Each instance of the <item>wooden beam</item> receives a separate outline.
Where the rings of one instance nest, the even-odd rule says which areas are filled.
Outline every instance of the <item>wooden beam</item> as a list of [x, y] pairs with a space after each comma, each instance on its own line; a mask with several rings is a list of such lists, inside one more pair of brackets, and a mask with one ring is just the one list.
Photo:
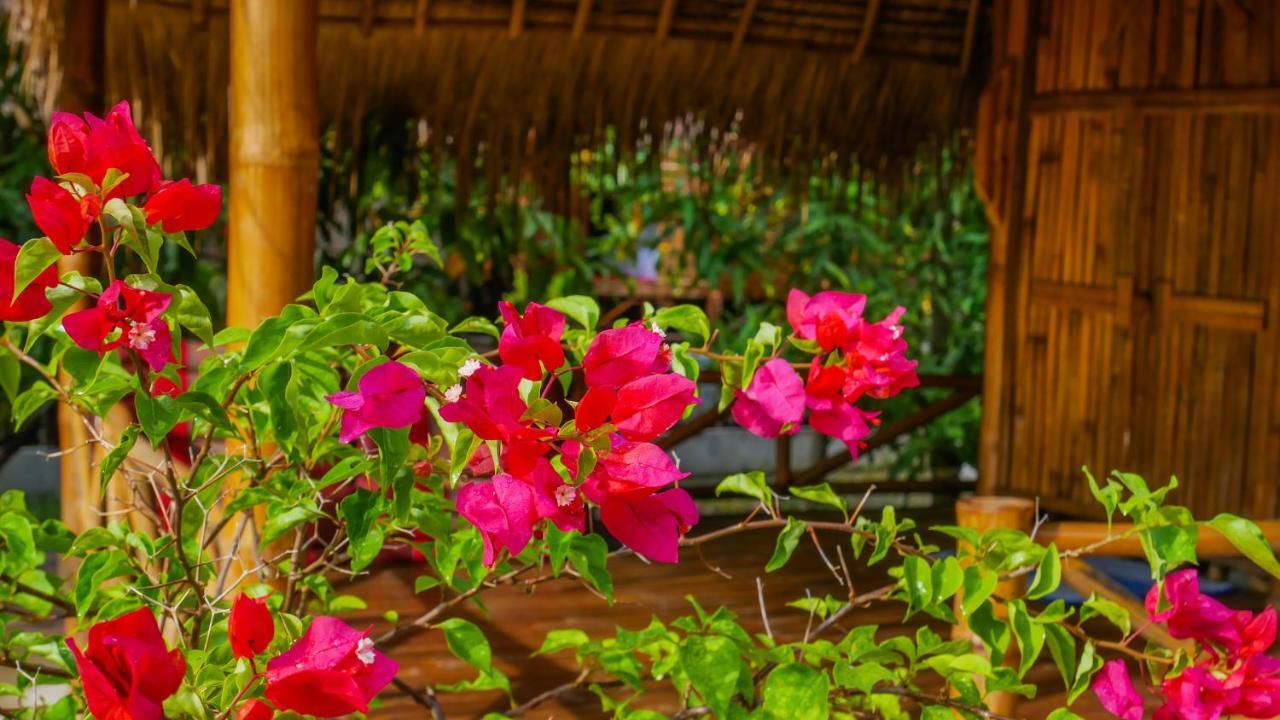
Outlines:
[[228, 324], [253, 327], [310, 288], [314, 275], [313, 260], [319, 162], [316, 42], [318, 0], [232, 0], [230, 6], [230, 171], [227, 309]]
[[361, 10], [360, 21], [361, 31], [364, 36], [371, 34], [374, 25], [376, 14], [376, 0], [364, 0]]
[[[1059, 522], [1045, 524], [1035, 538], [1042, 544], [1054, 543], [1061, 551], [1091, 548], [1090, 554], [1098, 556], [1142, 557], [1144, 553], [1137, 535], [1124, 536], [1133, 530], [1133, 525], [1126, 523], [1114, 523], [1109, 530], [1106, 522]], [[1238, 557], [1240, 552], [1223, 536], [1209, 525], [1200, 525], [1196, 551], [1198, 557]], [[1280, 520], [1257, 521], [1268, 544], [1275, 550], [1280, 550]]]
[[1007, 122], [1012, 130], [1002, 131], [996, 142], [1003, 146], [997, 152], [1013, 158], [1010, 169], [1001, 180], [1001, 195], [1007, 204], [1003, 214], [1006, 223], [993, 229], [989, 250], [983, 400], [979, 448], [978, 493], [993, 494], [1008, 486], [1014, 398], [1012, 378], [1017, 365], [1017, 328], [1026, 300], [1023, 278], [1026, 253], [1021, 239], [1027, 228], [1024, 212], [1028, 166], [1027, 150], [1030, 136], [1030, 99], [1034, 96], [1040, 0], [1009, 0], [999, 3], [993, 12], [1006, 14], [1017, 33], [1009, 41], [1007, 58], [994, 58], [997, 62], [1007, 60], [1015, 70], [1008, 118], [997, 117], [994, 112], [986, 116], [987, 122], [999, 122], [1000, 131]]
[[423, 34], [427, 26], [428, 16], [430, 4], [430, 0], [417, 0], [415, 11], [414, 20], [415, 33], [419, 35]]
[[977, 23], [981, 7], [981, 0], [970, 0], [966, 20], [964, 37], [959, 68], [961, 76], [967, 75], [971, 64], [972, 54], [976, 37]]
[[663, 42], [669, 37], [674, 17], [675, 11], [676, 0], [663, 0], [658, 18], [656, 32], [656, 38], [658, 42]]
[[522, 34], [524, 27], [527, 0], [513, 0], [512, 9], [509, 27], [509, 37], [516, 38]]
[[575, 44], [580, 40], [587, 28], [593, 4], [593, 0], [579, 0], [575, 14], [572, 32], [572, 40]]
[[869, 0], [852, 54], [852, 61], [856, 63], [860, 62], [864, 56], [869, 44], [878, 15], [882, 0]]
[[737, 56], [745, 40], [759, 0], [747, 0], [739, 19], [735, 30], [729, 57], [733, 58]]
[[1261, 87], [1113, 90], [1099, 91], [1067, 91], [1037, 94], [1031, 102], [1031, 112], [1035, 115], [1046, 115], [1076, 113], [1102, 113], [1175, 114], [1183, 113], [1205, 115], [1228, 114], [1280, 114], [1280, 87]]

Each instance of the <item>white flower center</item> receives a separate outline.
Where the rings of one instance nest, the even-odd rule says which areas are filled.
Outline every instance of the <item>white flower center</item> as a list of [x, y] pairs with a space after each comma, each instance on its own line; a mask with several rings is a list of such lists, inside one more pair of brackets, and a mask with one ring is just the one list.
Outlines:
[[445, 400], [450, 403], [458, 401], [463, 393], [463, 388], [459, 383], [447, 388], [444, 394]]
[[370, 638], [366, 637], [360, 640], [357, 646], [356, 653], [357, 659], [365, 665], [372, 665], [376, 659], [373, 642]]
[[656, 322], [651, 320], [650, 323], [650, 330], [661, 338], [666, 338], [666, 333]]
[[128, 343], [130, 347], [139, 350], [146, 350], [156, 338], [156, 332], [149, 324], [135, 323], [130, 329], [128, 335]]
[[558, 506], [563, 508], [572, 504], [576, 498], [577, 492], [573, 486], [566, 484], [558, 487], [555, 491], [555, 499]]
[[479, 360], [475, 358], [471, 358], [464, 363], [459, 370], [459, 375], [463, 378], [468, 378], [481, 368], [481, 364]]

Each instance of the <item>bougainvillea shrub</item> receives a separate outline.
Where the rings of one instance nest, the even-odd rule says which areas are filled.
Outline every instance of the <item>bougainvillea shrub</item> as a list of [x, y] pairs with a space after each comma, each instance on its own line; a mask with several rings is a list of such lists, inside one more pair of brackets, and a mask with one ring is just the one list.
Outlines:
[[[738, 353], [711, 351], [714, 330], [697, 307], [645, 308], [642, 317], [602, 326], [596, 302], [580, 295], [496, 309], [500, 319], [471, 318], [452, 325], [396, 285], [394, 269], [435, 248], [408, 238], [388, 245], [383, 282], [363, 285], [326, 270], [308, 293], [255, 328], [214, 329], [196, 294], [155, 274], [158, 250], [212, 224], [222, 204], [219, 188], [166, 179], [122, 103], [104, 117], [55, 115], [48, 140], [53, 177], [34, 179], [28, 203], [44, 237], [0, 246], [0, 371], [20, 424], [51, 400], [71, 406], [83, 425], [100, 474], [100, 496], [80, 500], [112, 507], [101, 526], [74, 533], [58, 521], [37, 521], [16, 491], [0, 495], [0, 661], [14, 679], [0, 686], [0, 715], [25, 718], [266, 720], [281, 713], [331, 718], [369, 712], [390, 685], [419, 702], [423, 717], [442, 718], [441, 693], [502, 692], [510, 699], [503, 717], [530, 715], [555, 695], [579, 688], [596, 691], [602, 712], [627, 719], [664, 717], [646, 706], [646, 690], [669, 683], [683, 703], [675, 718], [1003, 717], [986, 708], [992, 693], [1037, 694], [1026, 673], [1043, 656], [1058, 665], [1068, 704], [1091, 688], [1105, 709], [1126, 720], [1144, 717], [1149, 705], [1163, 718], [1272, 717], [1277, 713], [1280, 661], [1272, 656], [1277, 613], [1234, 611], [1199, 592], [1194, 569], [1198, 522], [1140, 478], [1122, 473], [1090, 486], [1107, 513], [1129, 520], [1098, 546], [1061, 552], [1013, 529], [930, 528], [959, 542], [947, 552], [889, 506], [876, 519], [822, 483], [788, 491], [830, 512], [822, 521], [789, 514], [760, 471], [725, 477], [715, 492], [748, 497], [755, 507], [742, 521], [705, 531], [678, 461], [657, 441], [701, 404], [698, 380], [704, 366], [720, 372], [720, 409], [756, 435], [775, 438], [807, 425], [856, 451], [879, 422], [875, 404], [919, 384], [898, 309], [883, 318], [867, 317], [865, 296], [827, 291], [790, 293], [787, 328], [764, 324]], [[562, 580], [586, 584], [607, 604], [615, 595], [609, 560], [632, 553], [654, 563], [675, 563], [684, 549], [742, 533], [775, 533], [776, 549], [762, 572], [782, 571], [807, 535], [822, 553], [816, 530], [842, 535], [838, 564], [889, 565], [887, 585], [792, 603], [809, 618], [803, 637], [748, 633], [731, 612], [691, 597], [689, 616], [593, 638], [570, 626], [551, 631], [538, 653], [571, 655], [582, 670], [575, 681], [530, 698], [515, 697], [480, 628], [453, 612], [494, 588]], [[1095, 595], [1074, 608], [1054, 599], [1063, 562], [1131, 536], [1142, 540], [1155, 581], [1144, 622], [1163, 624], [1182, 646], [1153, 646], [1123, 607]], [[417, 590], [439, 600], [416, 617], [385, 608], [392, 627], [377, 634], [342, 617], [365, 604], [343, 587], [389, 554], [414, 559]], [[399, 679], [400, 664], [383, 651], [393, 640], [436, 632], [475, 675], [464, 683], [414, 686]], [[972, 639], [946, 639], [929, 630], [890, 637], [859, 621], [858, 609], [880, 603], [970, 629]], [[1261, 568], [1280, 577], [1280, 565], [1251, 521], [1224, 515], [1207, 522]], [[82, 252], [97, 256], [102, 275], [57, 274], [57, 259]], [[996, 592], [1003, 579], [1026, 586], [1023, 593]], [[478, 352], [471, 340], [486, 334], [493, 350]], [[122, 406], [130, 422], [103, 419]], [[39, 380], [21, 384], [23, 365]]]

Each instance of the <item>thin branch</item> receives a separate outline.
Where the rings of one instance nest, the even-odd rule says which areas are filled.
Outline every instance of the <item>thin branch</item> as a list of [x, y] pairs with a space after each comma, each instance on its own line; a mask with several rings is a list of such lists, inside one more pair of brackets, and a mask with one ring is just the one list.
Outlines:
[[759, 607], [766, 635], [772, 640], [774, 636], [770, 623], [766, 607], [763, 588], [763, 583], [761, 578], [757, 575], [756, 582]]
[[392, 681], [394, 685], [412, 698], [415, 702], [431, 711], [434, 720], [445, 720], [445, 713], [431, 686], [427, 686], [424, 690], [419, 691], [396, 676]]
[[587, 679], [590, 673], [590, 668], [583, 668], [577, 677], [572, 681], [543, 692], [505, 713], [507, 717], [515, 718], [521, 716], [540, 705], [557, 697], [580, 687]]

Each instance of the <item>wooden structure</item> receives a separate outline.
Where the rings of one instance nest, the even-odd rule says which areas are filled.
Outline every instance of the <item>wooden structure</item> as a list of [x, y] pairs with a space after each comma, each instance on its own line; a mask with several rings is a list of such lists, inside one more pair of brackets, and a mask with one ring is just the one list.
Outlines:
[[976, 172], [993, 224], [981, 467], [983, 491], [1039, 497], [1046, 508], [1074, 514], [1097, 512], [1079, 468], [1132, 470], [1159, 482], [1176, 473], [1183, 487], [1175, 497], [1202, 516], [1226, 510], [1253, 517], [1276, 517], [1280, 450], [1280, 387], [1275, 369], [1280, 355], [1280, 204], [1280, 6], [1242, 0], [998, 0], [992, 13], [993, 60], [979, 112]]

